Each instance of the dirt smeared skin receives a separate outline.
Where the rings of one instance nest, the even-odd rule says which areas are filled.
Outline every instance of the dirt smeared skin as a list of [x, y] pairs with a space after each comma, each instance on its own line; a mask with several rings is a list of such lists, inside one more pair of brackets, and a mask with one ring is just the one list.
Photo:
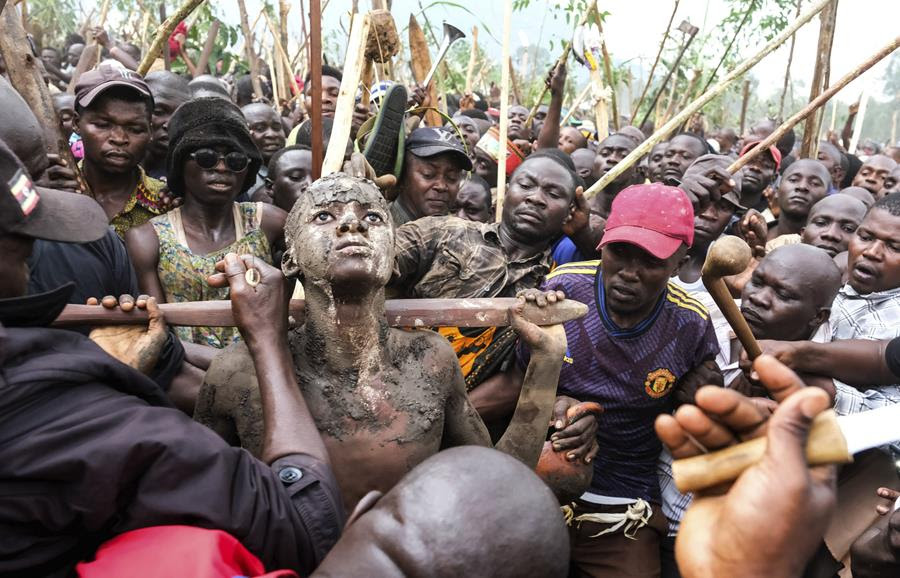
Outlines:
[[[487, 430], [466, 395], [465, 385], [456, 355], [446, 340], [432, 331], [406, 331], [387, 327], [384, 314], [384, 287], [392, 275], [394, 235], [384, 198], [371, 182], [338, 174], [318, 180], [297, 203], [286, 221], [287, 250], [281, 265], [286, 275], [302, 277], [306, 296], [305, 323], [288, 334], [298, 384], [322, 435], [348, 511], [371, 489], [387, 492], [412, 468], [443, 448], [460, 445], [491, 446]], [[195, 419], [259, 456], [262, 448], [263, 421], [257, 381], [249, 353], [241, 342], [216, 357], [207, 373], [195, 411]], [[535, 466], [555, 397], [556, 380], [543, 380], [538, 397], [534, 387], [524, 386], [518, 426], [512, 424], [498, 447]], [[557, 378], [564, 348], [552, 353]], [[535, 351], [532, 363], [547, 356]]]

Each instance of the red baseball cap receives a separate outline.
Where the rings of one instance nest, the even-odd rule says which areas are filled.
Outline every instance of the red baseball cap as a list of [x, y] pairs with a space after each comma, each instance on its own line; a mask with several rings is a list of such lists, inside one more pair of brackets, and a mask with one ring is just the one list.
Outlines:
[[[768, 149], [768, 151], [772, 157], [775, 163], [775, 170], [779, 169], [782, 158], [781, 152], [772, 144]], [[746, 142], [741, 151], [739, 156], [744, 156], [749, 151], [761, 142], [761, 140], [753, 140]]]
[[597, 249], [610, 243], [623, 242], [638, 246], [660, 259], [668, 259], [683, 243], [691, 247], [694, 236], [694, 212], [690, 201], [685, 193], [679, 188], [658, 183], [631, 185], [618, 194], [613, 201], [603, 237]]

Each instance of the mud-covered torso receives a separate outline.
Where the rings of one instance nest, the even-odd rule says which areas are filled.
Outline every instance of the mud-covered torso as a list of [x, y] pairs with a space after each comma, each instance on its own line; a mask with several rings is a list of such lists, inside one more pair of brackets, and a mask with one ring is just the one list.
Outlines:
[[[334, 471], [341, 488], [346, 508], [351, 509], [370, 490], [387, 491], [416, 465], [440, 450], [443, 436], [445, 408], [452, 381], [452, 368], [444, 367], [431, 342], [440, 337], [430, 332], [390, 329], [385, 341], [385, 351], [365, 367], [336, 371], [324, 366], [322, 347], [335, 347], [328, 343], [307, 343], [300, 328], [291, 332], [289, 339], [298, 383], [328, 450]], [[242, 447], [259, 457], [262, 447], [263, 422], [258, 387], [251, 359], [243, 347], [244, 363], [237, 363], [234, 354], [228, 362], [232, 370], [214, 372], [221, 376], [216, 385], [217, 406], [230, 414]]]

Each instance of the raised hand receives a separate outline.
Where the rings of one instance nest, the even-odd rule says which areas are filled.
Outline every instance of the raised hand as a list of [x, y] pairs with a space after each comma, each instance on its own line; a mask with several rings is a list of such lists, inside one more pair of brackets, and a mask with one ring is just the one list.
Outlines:
[[288, 327], [288, 298], [284, 276], [280, 270], [253, 256], [228, 253], [223, 260], [216, 263], [216, 273], [207, 278], [207, 282], [214, 287], [229, 287], [231, 304], [235, 322], [252, 352], [253, 347], [286, 339]]
[[694, 501], [682, 521], [675, 554], [683, 576], [798, 576], [820, 543], [836, 501], [835, 466], [808, 467], [805, 456], [806, 441], [813, 418], [831, 405], [829, 397], [819, 388], [807, 387], [795, 373], [770, 356], [763, 355], [756, 359], [754, 368], [778, 405], [770, 419], [748, 398], [732, 390], [716, 387], [704, 387], [697, 392], [695, 405], [683, 405], [672, 415], [659, 415], [656, 424], [657, 434], [676, 459], [697, 455], [704, 449], [715, 450], [749, 438], [767, 435], [768, 446], [763, 459], [743, 472], [731, 487], [695, 493]]

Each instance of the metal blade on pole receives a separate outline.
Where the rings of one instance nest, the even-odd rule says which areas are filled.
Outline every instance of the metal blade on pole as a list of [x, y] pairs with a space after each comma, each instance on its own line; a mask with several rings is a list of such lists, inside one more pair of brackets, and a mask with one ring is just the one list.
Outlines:
[[837, 421], [846, 440], [849, 452], [853, 454], [867, 449], [882, 446], [900, 440], [900, 403], [856, 414], [837, 417]]

